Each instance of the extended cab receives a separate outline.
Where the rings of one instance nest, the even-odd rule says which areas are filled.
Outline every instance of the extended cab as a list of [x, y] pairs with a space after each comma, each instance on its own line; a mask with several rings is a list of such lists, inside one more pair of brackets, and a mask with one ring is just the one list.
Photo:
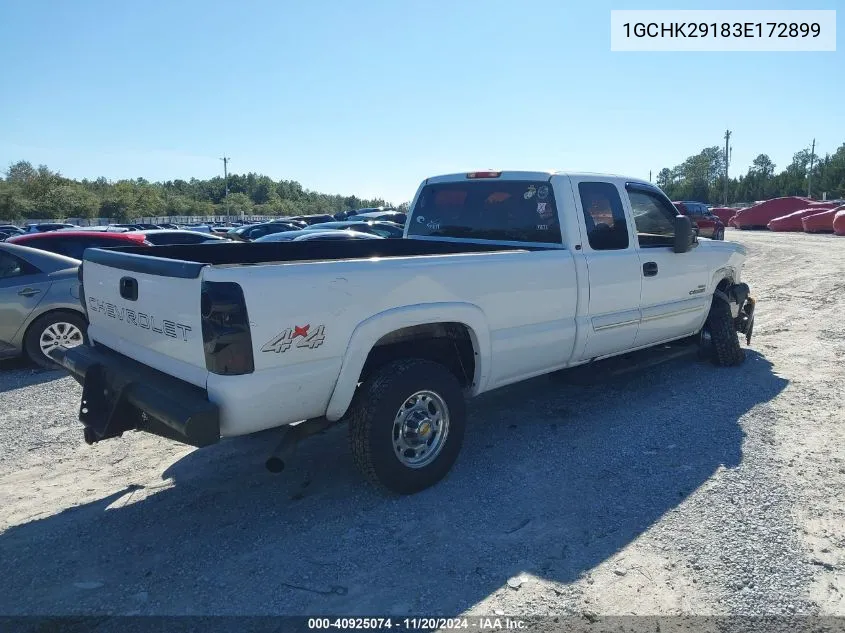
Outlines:
[[465, 399], [527, 378], [695, 335], [710, 342], [716, 364], [737, 365], [745, 358], [736, 331], [751, 337], [755, 304], [740, 277], [746, 250], [737, 243], [696, 239], [690, 223], [658, 188], [641, 180], [605, 175], [507, 171], [462, 173], [429, 178], [420, 185], [411, 205], [404, 239], [294, 242], [88, 249], [80, 268], [81, 294], [88, 316], [90, 345], [53, 351], [52, 356], [84, 385], [80, 413], [87, 442], [96, 442], [136, 428], [198, 446], [273, 427], [288, 426], [277, 455], [288, 455], [298, 438], [340, 421], [348, 421], [354, 460], [369, 480], [397, 492], [412, 493], [435, 483], [447, 473], [457, 457], [464, 436]]

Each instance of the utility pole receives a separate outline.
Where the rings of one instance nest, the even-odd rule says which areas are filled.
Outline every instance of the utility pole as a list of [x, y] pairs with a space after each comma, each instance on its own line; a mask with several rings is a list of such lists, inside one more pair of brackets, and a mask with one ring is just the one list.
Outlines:
[[726, 130], [725, 135], [725, 171], [724, 194], [723, 206], [727, 207], [728, 203], [729, 166], [730, 160], [730, 155], [732, 151], [732, 148], [729, 144], [729, 140], [732, 132], [730, 130]]
[[227, 169], [229, 157], [224, 156], [219, 160], [222, 160], [224, 165], [224, 187], [225, 189], [224, 200], [226, 211], [226, 215], [229, 216], [230, 212], [228, 202], [228, 196], [229, 192], [228, 185], [228, 173]]
[[811, 186], [812, 172], [814, 164], [814, 160], [815, 154], [814, 156], [815, 139], [813, 139], [811, 151], [810, 162], [810, 167], [808, 175], [808, 190], [807, 197], [810, 198], [811, 196]]
[[650, 170], [649, 173], [649, 182], [652, 182], [652, 170]]

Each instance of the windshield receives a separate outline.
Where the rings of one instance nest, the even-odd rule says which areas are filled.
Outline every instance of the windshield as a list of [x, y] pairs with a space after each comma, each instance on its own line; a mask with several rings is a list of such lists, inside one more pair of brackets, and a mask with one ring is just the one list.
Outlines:
[[426, 185], [421, 191], [409, 224], [408, 235], [525, 242], [561, 243], [561, 231], [552, 187], [547, 181], [475, 180]]

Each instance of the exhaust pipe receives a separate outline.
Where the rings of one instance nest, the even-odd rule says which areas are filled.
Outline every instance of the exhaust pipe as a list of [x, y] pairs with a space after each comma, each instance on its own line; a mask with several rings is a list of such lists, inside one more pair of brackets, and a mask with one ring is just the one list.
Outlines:
[[282, 439], [265, 463], [267, 470], [273, 473], [281, 473], [285, 468], [285, 461], [290, 459], [295, 452], [299, 438], [299, 433], [297, 427], [289, 426], [285, 430]]
[[265, 462], [266, 469], [273, 473], [280, 473], [285, 469], [286, 463], [294, 454], [300, 440], [323, 431], [334, 424], [322, 416], [286, 426], [284, 430], [282, 439]]

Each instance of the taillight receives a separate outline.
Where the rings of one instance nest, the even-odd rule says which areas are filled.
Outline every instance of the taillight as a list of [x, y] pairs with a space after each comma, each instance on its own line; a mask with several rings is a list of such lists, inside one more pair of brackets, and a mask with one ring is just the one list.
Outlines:
[[85, 296], [84, 292], [83, 275], [83, 263], [81, 261], [77, 271], [79, 299], [83, 309], [83, 313], [85, 314], [86, 318], [88, 318], [87, 308]]
[[236, 282], [206, 282], [202, 283], [200, 306], [205, 358], [208, 371], [220, 375], [240, 375], [254, 372], [254, 363], [250, 325], [242, 289]]
[[502, 172], [500, 171], [481, 171], [477, 172], [473, 172], [467, 173], [466, 177], [469, 179], [484, 178], [497, 178], [501, 176]]

